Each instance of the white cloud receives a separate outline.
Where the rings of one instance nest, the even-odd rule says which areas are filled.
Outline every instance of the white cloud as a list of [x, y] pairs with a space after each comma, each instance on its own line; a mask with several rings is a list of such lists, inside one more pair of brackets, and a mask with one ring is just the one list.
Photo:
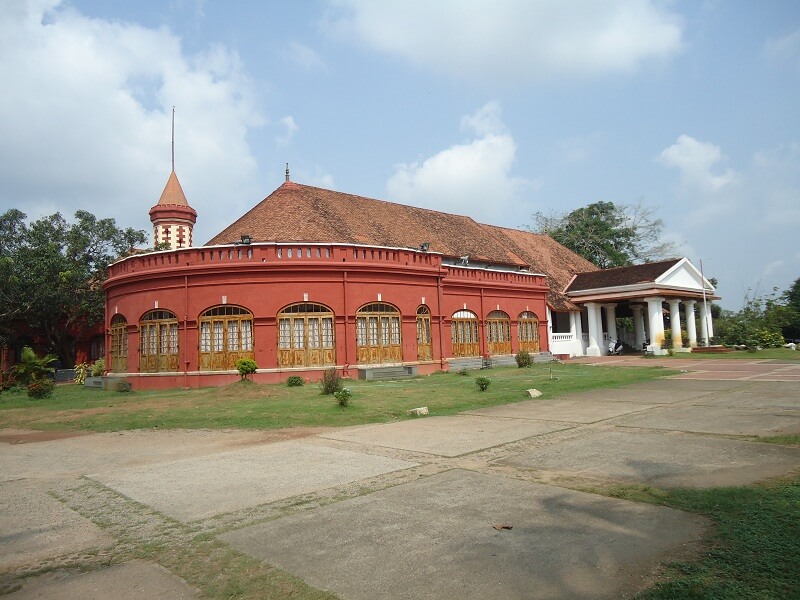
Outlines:
[[766, 278], [776, 272], [779, 272], [785, 265], [785, 261], [781, 259], [773, 261], [766, 265], [763, 270], [763, 274]]
[[293, 117], [290, 115], [279, 120], [279, 125], [283, 131], [276, 138], [276, 142], [280, 144], [286, 144], [290, 142], [295, 134], [299, 129]]
[[291, 177], [292, 181], [300, 181], [304, 184], [331, 190], [335, 190], [336, 186], [334, 177], [317, 164], [311, 167], [300, 166], [296, 169], [292, 168]]
[[676, 143], [664, 149], [659, 156], [658, 159], [662, 164], [679, 169], [683, 181], [687, 184], [714, 191], [718, 191], [724, 187], [737, 181], [738, 177], [735, 171], [729, 168], [721, 174], [715, 174], [711, 171], [717, 164], [725, 159], [720, 148], [714, 144], [700, 141], [688, 135], [684, 134], [677, 139]]
[[287, 46], [286, 55], [290, 61], [306, 69], [315, 69], [324, 67], [324, 62], [320, 55], [313, 49], [299, 42], [293, 41]]
[[784, 62], [794, 63], [796, 67], [800, 67], [800, 28], [799, 28], [781, 37], [771, 38], [767, 40], [764, 46], [764, 52], [769, 59], [779, 62]]
[[170, 122], [172, 105], [176, 106], [176, 169], [189, 201], [200, 214], [196, 231], [200, 243], [227, 224], [240, 207], [231, 205], [232, 196], [244, 203], [255, 197], [256, 164], [246, 139], [247, 130], [265, 122], [253, 98], [250, 82], [236, 53], [218, 45], [194, 55], [184, 54], [179, 38], [165, 28], [151, 29], [130, 23], [88, 18], [56, 0], [33, 2], [11, 0], [0, 12], [0, 80], [6, 82], [0, 104], [0, 181], [0, 206], [19, 208], [34, 215], [55, 204], [66, 216], [83, 207], [101, 216], [114, 216], [120, 225], [149, 229], [148, 210], [157, 200], [170, 171]]
[[757, 281], [768, 290], [775, 286], [782, 290], [797, 278], [800, 254], [795, 249], [800, 229], [800, 143], [788, 142], [757, 151], [734, 177], [736, 184], [716, 189], [707, 180], [718, 176], [710, 172], [723, 153], [715, 146], [698, 142], [681, 144], [680, 139], [672, 148], [700, 148], [706, 151], [668, 153], [677, 168], [686, 163], [692, 167], [682, 172], [683, 185], [675, 186], [671, 200], [665, 202], [669, 223], [681, 229], [697, 249], [687, 253], [690, 257], [699, 255], [709, 259], [716, 257], [719, 261], [707, 263], [707, 272], [720, 279], [720, 290], [725, 306], [735, 306], [741, 297], [739, 290], [747, 289]]
[[594, 156], [603, 137], [599, 131], [585, 135], [566, 138], [558, 141], [555, 146], [555, 155], [558, 160], [565, 163], [582, 163]]
[[500, 105], [495, 102], [489, 102], [473, 114], [462, 117], [461, 127], [472, 133], [474, 139], [453, 145], [422, 161], [396, 165], [394, 173], [387, 182], [387, 191], [391, 199], [438, 210], [466, 215], [490, 223], [507, 216], [508, 212], [522, 209], [525, 216], [530, 212], [519, 199], [520, 191], [534, 187], [534, 183], [511, 175], [517, 147], [515, 141], [502, 122]]
[[584, 0], [569, 2], [561, 0], [498, 0], [488, 3], [483, 0], [381, 0], [329, 0], [332, 7], [323, 27], [341, 38], [358, 40], [368, 47], [407, 59], [421, 67], [479, 82], [511, 82], [576, 76], [581, 77], [635, 71], [647, 60], [669, 58], [682, 48], [682, 23], [677, 15], [662, 8], [653, 0]]

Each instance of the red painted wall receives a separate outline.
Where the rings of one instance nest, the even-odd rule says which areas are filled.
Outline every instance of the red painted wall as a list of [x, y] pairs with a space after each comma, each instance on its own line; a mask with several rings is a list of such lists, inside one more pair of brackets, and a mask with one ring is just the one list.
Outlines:
[[[335, 315], [336, 360], [339, 367], [356, 363], [355, 313], [363, 305], [380, 301], [397, 306], [402, 316], [403, 361], [417, 364], [416, 311], [424, 299], [431, 312], [434, 363], [420, 364], [418, 372], [430, 372], [447, 367], [446, 359], [452, 356], [450, 317], [465, 305], [480, 317], [483, 354], [486, 336], [482, 323], [488, 313], [499, 308], [509, 314], [512, 322], [512, 351], [518, 351], [516, 320], [522, 311], [533, 311], [540, 319], [542, 351], [547, 349], [545, 298], [547, 289], [545, 277], [524, 273], [446, 266], [439, 255], [413, 250], [342, 245], [278, 244], [258, 244], [184, 249], [130, 257], [111, 266], [106, 288], [106, 328], [115, 314], [122, 314], [128, 322], [128, 368], [134, 387], [147, 388], [225, 384], [236, 380], [238, 374], [214, 375], [197, 373], [199, 344], [197, 319], [209, 307], [225, 304], [242, 306], [254, 314], [254, 358], [261, 371], [254, 378], [259, 381], [282, 381], [289, 371], [278, 370], [276, 314], [285, 306], [300, 302], [313, 302], [328, 306]], [[138, 323], [145, 313], [156, 308], [176, 313], [180, 326], [179, 349], [182, 374], [139, 374]], [[322, 371], [310, 369], [298, 373], [311, 379], [319, 376]]]

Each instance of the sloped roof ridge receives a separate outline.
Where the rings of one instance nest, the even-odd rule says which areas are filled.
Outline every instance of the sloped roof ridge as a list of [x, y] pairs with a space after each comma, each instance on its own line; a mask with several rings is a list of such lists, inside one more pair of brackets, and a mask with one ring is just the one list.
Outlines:
[[631, 265], [612, 267], [601, 269], [605, 272], [610, 272], [628, 269], [634, 269], [647, 267], [648, 268], [652, 268], [662, 264], [672, 266], [682, 260], [682, 256], [681, 258], [675, 258], [665, 259], [657, 261], [638, 263]]
[[389, 204], [405, 209], [411, 209], [448, 217], [456, 217], [466, 219], [478, 225], [483, 225], [481, 222], [475, 221], [471, 216], [454, 213], [450, 213], [433, 209], [405, 204], [393, 201], [333, 190], [290, 181], [286, 182], [269, 195], [271, 196], [280, 191], [282, 188], [295, 186], [312, 190], [316, 190], [330, 194], [344, 196], [356, 199]]

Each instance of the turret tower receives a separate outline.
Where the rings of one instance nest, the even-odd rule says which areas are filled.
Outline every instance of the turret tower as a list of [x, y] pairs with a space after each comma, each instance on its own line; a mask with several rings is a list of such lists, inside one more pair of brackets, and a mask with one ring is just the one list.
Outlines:
[[187, 248], [193, 245], [192, 235], [193, 227], [196, 221], [197, 213], [188, 203], [176, 174], [173, 169], [157, 204], [150, 209], [149, 213], [153, 228], [154, 235], [153, 240], [154, 245], [168, 243], [171, 249]]
[[153, 239], [154, 247], [164, 243], [169, 244], [169, 249], [187, 248], [193, 246], [192, 233], [197, 216], [196, 211], [189, 205], [175, 172], [174, 133], [175, 109], [173, 106], [172, 117], [172, 170], [166, 185], [157, 204], [150, 209], [149, 214], [154, 230], [154, 235]]

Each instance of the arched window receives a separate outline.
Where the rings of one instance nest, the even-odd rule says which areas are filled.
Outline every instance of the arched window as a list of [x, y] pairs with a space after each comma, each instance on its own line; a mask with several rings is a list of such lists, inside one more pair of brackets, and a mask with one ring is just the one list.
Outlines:
[[425, 305], [421, 305], [418, 309], [416, 315], [416, 330], [417, 338], [418, 360], [423, 361], [427, 361], [432, 360], [432, 342], [430, 309]]
[[478, 320], [476, 314], [468, 310], [460, 310], [453, 314], [451, 322], [453, 353], [453, 357], [471, 357], [480, 356], [480, 344], [478, 330]]
[[357, 359], [360, 364], [372, 364], [402, 362], [403, 357], [401, 339], [400, 311], [395, 307], [385, 303], [371, 303], [360, 308], [356, 314], [356, 333]]
[[145, 314], [140, 321], [140, 372], [173, 372], [178, 370], [179, 330], [177, 317], [173, 312], [166, 310], [152, 310]]
[[519, 315], [518, 331], [519, 345], [519, 349], [535, 353], [540, 352], [539, 333], [539, 324], [537, 316], [533, 312], [526, 311]]
[[511, 354], [511, 346], [510, 319], [508, 314], [502, 311], [497, 310], [488, 313], [486, 323], [487, 347], [489, 355], [496, 355]]
[[278, 315], [278, 363], [280, 367], [310, 367], [336, 365], [334, 330], [334, 314], [327, 306], [314, 303], [297, 303], [284, 308]]
[[253, 344], [253, 314], [248, 310], [239, 306], [229, 305], [221, 305], [209, 309], [200, 315], [199, 322], [200, 347], [199, 366], [200, 370], [231, 370], [236, 368], [235, 364], [238, 359], [254, 359]]
[[110, 358], [109, 371], [115, 373], [124, 373], [128, 371], [128, 340], [127, 321], [123, 315], [115, 314], [112, 318], [110, 324], [110, 339], [111, 343], [110, 350]]

